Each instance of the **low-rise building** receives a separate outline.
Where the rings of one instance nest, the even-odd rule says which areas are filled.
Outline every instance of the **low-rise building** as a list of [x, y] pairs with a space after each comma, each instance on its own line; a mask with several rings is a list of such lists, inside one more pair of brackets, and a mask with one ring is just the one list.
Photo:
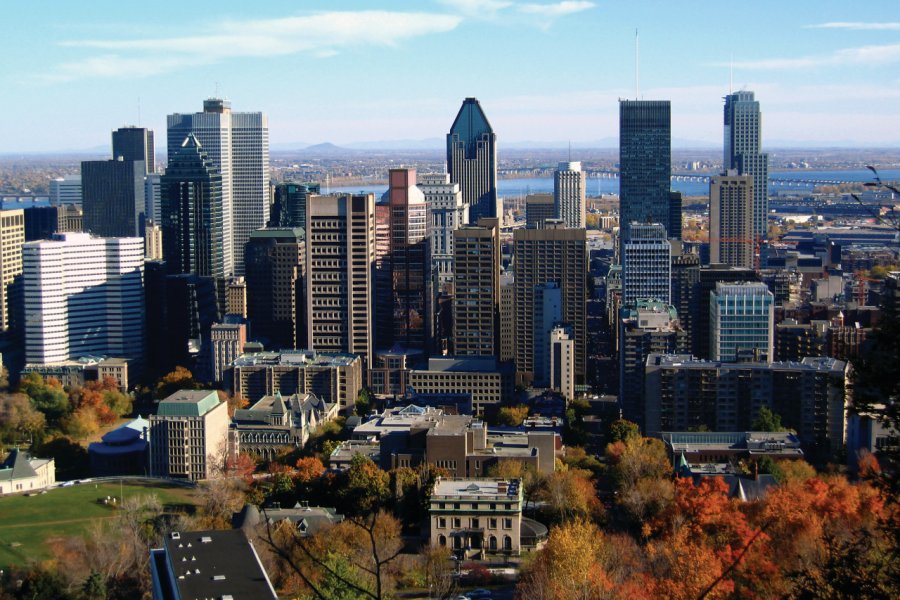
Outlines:
[[220, 402], [217, 392], [213, 390], [180, 390], [159, 402], [157, 414], [149, 416], [150, 428], [150, 474], [154, 476], [196, 481], [216, 477], [215, 463], [224, 461], [229, 451], [228, 442], [229, 419], [226, 402]]
[[45, 379], [49, 377], [57, 378], [65, 387], [81, 387], [88, 381], [101, 381], [108, 377], [115, 379], [117, 386], [122, 392], [126, 392], [128, 388], [128, 359], [98, 356], [86, 356], [78, 359], [42, 364], [34, 363], [26, 364], [22, 372], [27, 373], [33, 372], [39, 374]]
[[520, 479], [437, 478], [430, 500], [431, 546], [450, 548], [458, 558], [463, 559], [476, 557], [481, 558], [487, 553], [505, 553], [519, 556], [521, 548], [523, 492]]
[[485, 407], [498, 405], [505, 402], [511, 403], [514, 395], [514, 369], [508, 364], [500, 363], [493, 357], [467, 357], [463, 358], [429, 358], [427, 370], [410, 370], [407, 379], [408, 387], [418, 393], [470, 393], [475, 414], [483, 414]]
[[43, 490], [55, 484], [55, 459], [35, 459], [28, 456], [25, 452], [15, 448], [9, 454], [5, 460], [0, 466], [0, 495], [31, 492]]
[[141, 416], [103, 435], [100, 442], [94, 442], [89, 445], [88, 450], [92, 476], [147, 475], [149, 468], [149, 434], [150, 422]]
[[791, 432], [738, 432], [706, 431], [704, 432], [663, 432], [659, 434], [666, 446], [670, 459], [675, 465], [683, 456], [688, 463], [727, 463], [737, 460], [756, 460], [765, 456], [777, 460], [792, 459], [802, 459], [804, 455], [799, 437]]
[[312, 394], [294, 394], [284, 399], [279, 392], [272, 396], [265, 396], [250, 408], [236, 410], [232, 419], [232, 426], [236, 431], [239, 439], [241, 451], [258, 455], [268, 460], [273, 458], [284, 448], [301, 448], [306, 444], [313, 430], [322, 423], [333, 420], [337, 415], [337, 405], [329, 404]]
[[285, 521], [292, 523], [301, 537], [313, 535], [344, 521], [344, 516], [336, 512], [335, 508], [325, 507], [309, 506], [309, 502], [298, 502], [291, 508], [283, 508], [278, 504], [266, 507], [261, 511], [253, 504], [246, 504], [240, 512], [232, 514], [232, 528], [252, 531], [264, 522], [274, 526]]

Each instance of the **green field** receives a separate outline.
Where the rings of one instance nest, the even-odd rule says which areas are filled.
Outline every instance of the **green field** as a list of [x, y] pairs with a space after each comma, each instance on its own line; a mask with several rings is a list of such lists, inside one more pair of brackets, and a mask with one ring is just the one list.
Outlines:
[[121, 487], [118, 482], [86, 483], [64, 488], [57, 488], [36, 496], [13, 496], [0, 498], [0, 569], [4, 569], [13, 564], [23, 565], [34, 560], [41, 560], [51, 557], [46, 542], [50, 540], [83, 534], [92, 521], [113, 517], [116, 510], [97, 501], [108, 496], [120, 497], [120, 489], [126, 498], [136, 495], [155, 494], [168, 512], [189, 510], [196, 505], [196, 490], [161, 482], [126, 481]]

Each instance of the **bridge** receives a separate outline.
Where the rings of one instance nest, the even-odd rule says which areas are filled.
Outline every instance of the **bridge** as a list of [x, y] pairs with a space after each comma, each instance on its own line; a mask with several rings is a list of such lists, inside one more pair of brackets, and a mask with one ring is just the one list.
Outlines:
[[[804, 179], [769, 177], [769, 185], [789, 187], [814, 187], [828, 185], [837, 185], [851, 183], [862, 183], [846, 180]], [[711, 175], [692, 174], [680, 173], [673, 173], [670, 180], [680, 182], [709, 183]], [[617, 179], [620, 173], [616, 171], [588, 171], [588, 177], [602, 179]]]

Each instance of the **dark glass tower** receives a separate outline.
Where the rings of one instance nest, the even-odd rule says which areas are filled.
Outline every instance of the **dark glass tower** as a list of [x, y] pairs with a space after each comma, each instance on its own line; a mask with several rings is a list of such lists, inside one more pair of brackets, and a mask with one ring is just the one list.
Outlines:
[[759, 102], [754, 100], [754, 93], [749, 91], [739, 91], [725, 97], [724, 118], [724, 170], [736, 169], [739, 175], [751, 175], [753, 179], [753, 232], [755, 240], [765, 240], [767, 236], [768, 192], [768, 155], [760, 152], [761, 146], [761, 115]]
[[670, 101], [621, 100], [620, 105], [620, 217], [622, 241], [629, 239], [631, 222], [646, 223], [658, 223], [670, 228], [671, 127]]
[[276, 185], [274, 200], [269, 220], [268, 227], [287, 228], [305, 227], [308, 201], [310, 194], [320, 194], [320, 183], [306, 183], [284, 182]]
[[305, 276], [305, 240], [302, 228], [263, 228], [253, 232], [245, 246], [245, 255], [248, 313], [254, 338], [261, 338], [269, 350], [297, 348], [306, 343], [306, 331], [303, 326], [305, 310], [305, 290], [303, 284]]
[[113, 159], [120, 157], [127, 161], [145, 161], [145, 173], [155, 173], [154, 136], [153, 131], [145, 128], [135, 127], [123, 127], [112, 132]]
[[189, 134], [181, 146], [169, 159], [165, 175], [161, 176], [161, 208], [163, 243], [163, 255], [169, 274], [192, 273], [197, 275], [223, 278], [230, 274], [225, 262], [225, 247], [232, 242], [226, 237], [223, 226], [225, 218], [222, 200], [222, 181], [220, 173], [213, 165], [193, 134]]
[[83, 230], [99, 237], [139, 237], [143, 235], [143, 219], [145, 211], [145, 201], [144, 186], [145, 167], [143, 161], [119, 160], [107, 160], [103, 161], [83, 161], [81, 165], [83, 202]]
[[497, 193], [497, 167], [496, 136], [476, 98], [466, 98], [447, 136], [447, 167], [452, 183], [459, 183], [464, 203], [469, 206], [469, 224], [476, 224], [481, 217], [493, 218], [503, 216]]

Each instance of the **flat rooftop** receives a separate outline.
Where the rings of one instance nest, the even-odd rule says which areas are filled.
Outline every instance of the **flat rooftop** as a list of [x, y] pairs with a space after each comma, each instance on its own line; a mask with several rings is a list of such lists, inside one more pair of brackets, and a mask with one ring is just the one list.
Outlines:
[[465, 499], [470, 498], [474, 499], [481, 498], [515, 498], [520, 497], [521, 487], [519, 479], [459, 478], [439, 478], [435, 483], [432, 498], [440, 496]]

